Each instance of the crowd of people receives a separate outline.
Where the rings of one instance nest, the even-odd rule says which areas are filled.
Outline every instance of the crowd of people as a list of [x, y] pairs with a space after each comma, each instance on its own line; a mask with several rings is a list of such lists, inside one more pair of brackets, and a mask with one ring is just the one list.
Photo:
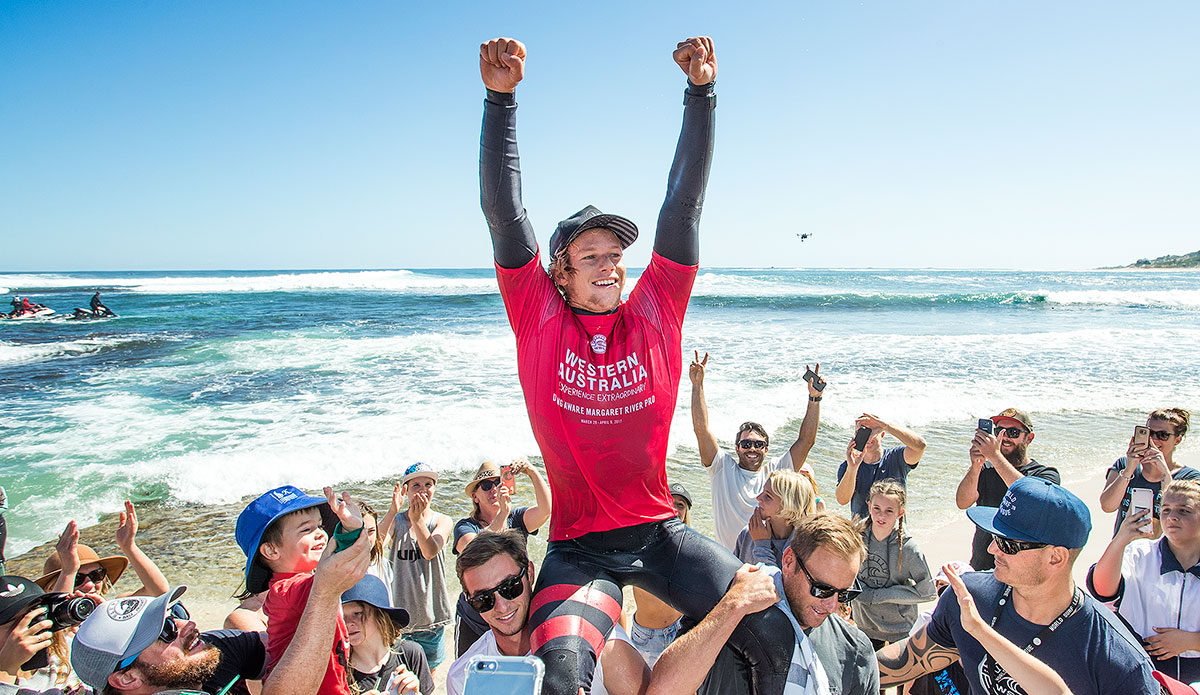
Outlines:
[[[666, 474], [667, 436], [683, 376], [682, 323], [699, 260], [698, 232], [714, 137], [716, 58], [711, 38], [680, 41], [672, 57], [687, 77], [682, 128], [648, 267], [625, 302], [623, 252], [639, 235], [633, 221], [588, 206], [560, 223], [549, 241], [547, 270], [521, 201], [515, 90], [524, 77], [526, 48], [516, 39], [496, 38], [480, 46], [480, 71], [486, 90], [480, 161], [481, 200], [491, 235], [501, 295], [517, 341], [518, 374], [546, 475], [527, 460], [482, 463], [463, 491], [473, 510], [457, 522], [437, 510], [440, 475], [430, 464], [413, 463], [395, 483], [386, 514], [329, 487], [319, 497], [285, 485], [254, 498], [239, 515], [233, 537], [245, 556], [242, 590], [222, 629], [201, 631], [183, 604], [186, 586], [173, 585], [137, 545], [137, 511], [127, 502], [113, 538], [119, 555], [103, 556], [79, 543], [75, 522], [68, 523], [39, 579], [5, 576], [0, 598], [0, 671], [5, 691], [90, 690], [108, 695], [188, 691], [223, 695], [429, 694], [440, 680], [452, 695], [469, 691], [473, 657], [536, 655], [544, 666], [543, 693], [720, 693], [869, 695], [897, 685], [914, 694], [1156, 693], [1200, 678], [1200, 611], [1193, 609], [1200, 573], [1200, 472], [1176, 462], [1174, 452], [1189, 430], [1189, 413], [1177, 408], [1154, 411], [1109, 473], [1100, 504], [1119, 515], [1114, 537], [1082, 589], [1073, 580], [1074, 565], [1093, 528], [1088, 505], [1060, 484], [1058, 472], [1029, 458], [1035, 425], [1027, 412], [1011, 407], [982, 422], [964, 451], [965, 471], [954, 498], [977, 528], [969, 560], [933, 571], [905, 526], [908, 485], [928, 447], [922, 435], [872, 414], [860, 415], [837, 472], [833, 501], [821, 495], [810, 460], [828, 384], [818, 364], [806, 376], [808, 400], [796, 440], [776, 459], [765, 427], [747, 420], [735, 432], [728, 452], [709, 426], [703, 383], [710, 359], [697, 351], [688, 371], [699, 464], [708, 472], [712, 538], [688, 523], [696, 497]], [[540, 567], [532, 561], [526, 543], [545, 526], [548, 539]], [[534, 504], [515, 507], [512, 480], [528, 477]], [[142, 586], [115, 596], [113, 583], [131, 568]], [[456, 574], [463, 591], [452, 597], [447, 572]]]

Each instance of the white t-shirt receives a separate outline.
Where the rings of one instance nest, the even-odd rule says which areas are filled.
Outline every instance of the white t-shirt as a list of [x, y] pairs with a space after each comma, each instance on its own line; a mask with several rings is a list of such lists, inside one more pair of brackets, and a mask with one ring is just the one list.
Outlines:
[[[447, 673], [446, 690], [449, 695], [463, 695], [465, 686], [466, 670], [467, 664], [473, 656], [501, 656], [493, 631], [489, 630], [481, 637], [463, 654], [452, 662]], [[594, 673], [591, 694], [596, 695], [609, 695], [603, 684], [603, 663], [598, 660]], [[627, 634], [620, 624], [616, 624], [613, 631], [609, 636], [610, 640], [615, 639], [632, 644]]]
[[761, 493], [769, 475], [775, 470], [792, 470], [792, 461], [789, 448], [783, 456], [773, 462], [768, 458], [758, 471], [745, 470], [739, 466], [737, 458], [722, 450], [707, 469], [711, 482], [711, 493], [716, 541], [733, 552], [739, 533], [746, 527], [757, 504], [756, 497]]

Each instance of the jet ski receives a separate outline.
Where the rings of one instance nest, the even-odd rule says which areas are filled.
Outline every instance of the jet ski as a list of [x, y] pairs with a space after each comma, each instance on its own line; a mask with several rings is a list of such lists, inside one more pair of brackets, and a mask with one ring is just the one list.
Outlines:
[[0, 313], [0, 319], [7, 320], [20, 320], [40, 318], [47, 318], [55, 314], [55, 310], [42, 306], [38, 306], [32, 311], [23, 311], [19, 312], [15, 311], [10, 313]]
[[72, 315], [65, 317], [69, 320], [93, 320], [109, 318], [115, 318], [117, 315], [105, 307], [97, 311], [93, 311], [83, 308], [75, 307]]

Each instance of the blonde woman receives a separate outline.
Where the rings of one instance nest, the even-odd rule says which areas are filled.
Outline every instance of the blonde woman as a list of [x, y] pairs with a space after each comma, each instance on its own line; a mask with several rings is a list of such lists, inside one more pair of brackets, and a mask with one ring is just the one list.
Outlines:
[[795, 524], [801, 519], [815, 512], [815, 494], [812, 485], [807, 477], [795, 471], [774, 471], [769, 476], [762, 491], [756, 498], [758, 504], [751, 516], [747, 528], [740, 532], [735, 545], [734, 553], [741, 561], [753, 564], [758, 563], [776, 567], [781, 567], [783, 551], [787, 546]]

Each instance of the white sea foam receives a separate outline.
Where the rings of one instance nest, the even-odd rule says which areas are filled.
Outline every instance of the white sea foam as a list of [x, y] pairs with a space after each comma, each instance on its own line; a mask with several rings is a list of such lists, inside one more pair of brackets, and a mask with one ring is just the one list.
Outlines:
[[41, 343], [16, 343], [0, 340], [0, 365], [11, 365], [29, 363], [47, 359], [75, 357], [95, 353], [107, 348], [145, 338], [146, 336], [124, 335], [89, 338]]
[[0, 281], [15, 288], [63, 289], [103, 287], [148, 294], [174, 294], [280, 292], [318, 290], [376, 290], [389, 292], [454, 294], [485, 294], [497, 292], [495, 279], [490, 277], [470, 278], [454, 278], [403, 270], [383, 271], [347, 271], [282, 273], [267, 275], [188, 276], [132, 277], [128, 276], [84, 277], [57, 274], [37, 275], [1, 275]]

